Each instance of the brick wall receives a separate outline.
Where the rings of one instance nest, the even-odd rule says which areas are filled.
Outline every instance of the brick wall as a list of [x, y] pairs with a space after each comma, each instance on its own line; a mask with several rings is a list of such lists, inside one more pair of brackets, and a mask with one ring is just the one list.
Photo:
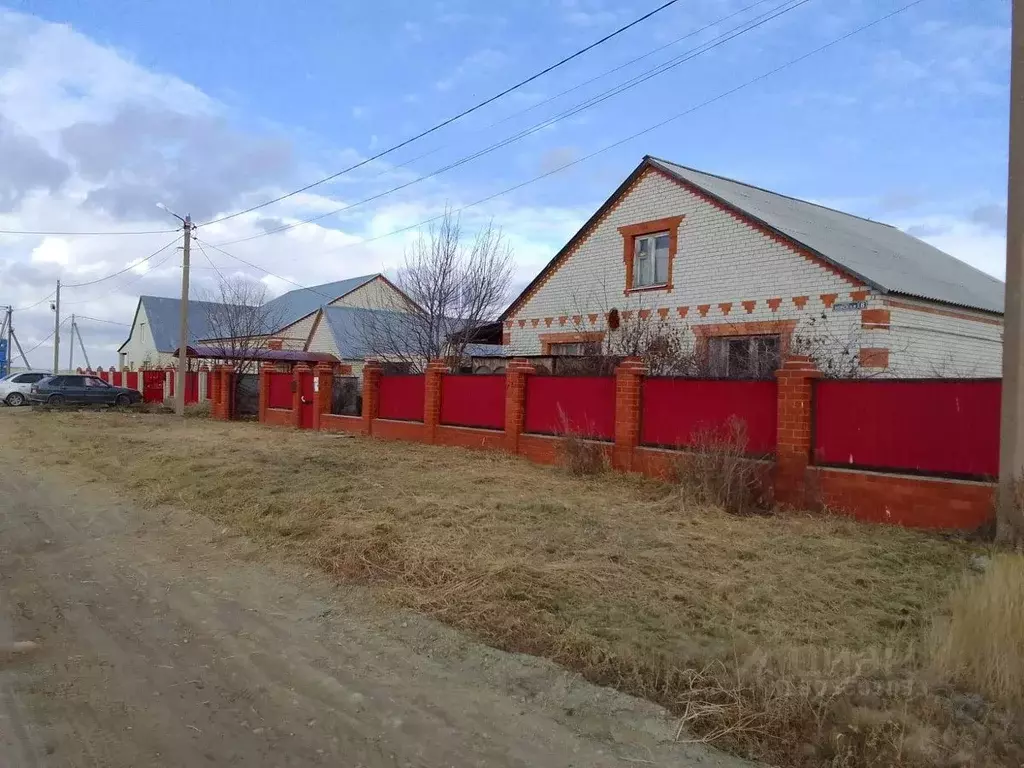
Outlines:
[[[764, 495], [783, 505], [801, 509], [828, 509], [864, 520], [927, 528], [974, 529], [993, 518], [994, 484], [813, 466], [811, 429], [813, 380], [820, 374], [806, 357], [790, 356], [777, 374], [777, 440], [774, 460], [750, 459], [756, 464]], [[528, 377], [536, 375], [528, 360], [511, 360], [505, 376], [505, 429], [479, 429], [439, 424], [442, 364], [431, 363], [424, 389], [424, 422], [399, 421], [379, 418], [377, 409], [381, 370], [378, 363], [369, 361], [364, 369], [363, 412], [361, 417], [331, 415], [329, 397], [317, 397], [315, 428], [393, 439], [512, 453], [542, 464], [560, 463], [561, 438], [524, 432]], [[638, 445], [644, 364], [631, 358], [620, 365], [615, 376], [615, 441], [598, 443], [613, 468], [667, 480], [686, 459], [687, 452]], [[267, 425], [295, 426], [294, 410], [264, 408], [261, 399], [260, 420]], [[316, 372], [320, 393], [331, 391], [333, 370], [322, 365]], [[213, 412], [220, 413], [216, 397]]]

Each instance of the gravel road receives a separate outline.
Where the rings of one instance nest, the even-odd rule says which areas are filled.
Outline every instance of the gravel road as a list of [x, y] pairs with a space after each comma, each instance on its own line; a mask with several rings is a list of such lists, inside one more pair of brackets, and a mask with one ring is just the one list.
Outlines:
[[[61, 475], [32, 468], [5, 437], [0, 424], [0, 584], [0, 766], [42, 766], [404, 766], [738, 766], [744, 764], [696, 745], [676, 742], [676, 724], [654, 705], [588, 684], [549, 662], [492, 650], [427, 619], [377, 608], [368, 594], [268, 558], [244, 540], [184, 511], [136, 509], [70, 468]], [[35, 650], [14, 644], [36, 642]]]

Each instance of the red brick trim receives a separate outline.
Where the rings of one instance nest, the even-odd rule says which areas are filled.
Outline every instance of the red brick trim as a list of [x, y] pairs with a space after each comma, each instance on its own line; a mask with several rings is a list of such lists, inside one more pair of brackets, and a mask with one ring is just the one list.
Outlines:
[[669, 308], [659, 308], [657, 311], [660, 319], [664, 320], [667, 319], [669, 312]]
[[639, 309], [638, 312], [638, 316], [640, 320], [645, 320], [649, 318], [651, 314], [651, 309]]
[[540, 334], [539, 337], [542, 347], [542, 355], [551, 355], [551, 344], [590, 342], [600, 342], [604, 340], [605, 335], [605, 331], [586, 331], [584, 332], [568, 332]]
[[826, 294], [821, 294], [820, 298], [826, 308], [832, 308], [838, 297], [838, 293], [828, 293]]
[[539, 325], [540, 319], [538, 318], [534, 318], [530, 320], [531, 326], [535, 328]]
[[766, 303], [767, 303], [772, 312], [776, 312], [781, 304], [782, 299], [777, 297], [767, 299]]
[[885, 348], [875, 348], [861, 347], [858, 356], [860, 367], [874, 369], [886, 369], [889, 365], [889, 350]]
[[588, 319], [591, 325], [596, 325], [599, 315], [595, 313], [588, 314]]
[[520, 328], [524, 328], [526, 324], [526, 319], [518, 319], [518, 324]]
[[[618, 230], [623, 238], [623, 260], [625, 267], [625, 279], [624, 294], [642, 291], [671, 291], [673, 287], [673, 265], [678, 247], [678, 230], [685, 216], [673, 216], [619, 227]], [[669, 250], [667, 276], [665, 285], [633, 287], [633, 264], [636, 238], [666, 231], [669, 235]]]
[[890, 310], [886, 309], [865, 309], [861, 311], [861, 324], [863, 329], [890, 329]]
[[698, 311], [701, 317], [705, 317], [710, 309], [711, 305], [707, 304], [703, 304], [697, 306]]
[[730, 313], [732, 306], [732, 302], [723, 302], [718, 304], [718, 306], [724, 315], [728, 315]]
[[798, 242], [772, 229], [743, 211], [725, 203], [694, 184], [678, 178], [655, 166], [653, 170], [665, 178], [686, 189], [693, 194], [742, 223], [769, 238], [787, 247], [794, 253], [840, 277], [855, 287], [862, 287], [864, 283], [846, 271], [817, 255]]
[[544, 319], [544, 323], [546, 327], [550, 327], [554, 319], [553, 317], [545, 317]]
[[708, 339], [715, 337], [727, 337], [761, 335], [780, 335], [780, 352], [784, 357], [788, 352], [791, 338], [797, 324], [796, 320], [755, 321], [699, 324], [690, 327], [696, 338], [696, 350], [699, 355], [707, 351]]
[[857, 290], [855, 291], [851, 291], [849, 295], [852, 301], [863, 301], [867, 299], [869, 295], [869, 291], [865, 290]]
[[682, 319], [686, 318], [689, 311], [689, 306], [677, 306], [677, 312]]
[[558, 316], [558, 322], [560, 326], [564, 326], [566, 323], [568, 319], [568, 315]]
[[891, 299], [887, 299], [883, 301], [886, 306], [905, 309], [929, 314], [933, 314], [952, 318], [972, 321], [999, 326], [1003, 326], [1003, 321], [994, 317], [985, 317], [957, 311], [943, 309], [935, 307], [923, 306]]
[[793, 303], [798, 309], [803, 309], [806, 304], [808, 300], [808, 296], [796, 296], [791, 298]]
[[757, 301], [755, 300], [745, 300], [740, 303], [748, 314], [754, 313], [753, 312], [756, 307]]

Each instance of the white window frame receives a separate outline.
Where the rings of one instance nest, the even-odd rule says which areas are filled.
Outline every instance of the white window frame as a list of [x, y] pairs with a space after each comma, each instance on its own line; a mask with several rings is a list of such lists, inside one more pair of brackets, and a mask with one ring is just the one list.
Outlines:
[[[631, 289], [666, 287], [668, 283], [669, 264], [671, 256], [671, 246], [670, 233], [665, 231], [634, 236], [633, 272], [632, 272]], [[664, 266], [664, 280], [657, 281], [657, 250], [656, 246], [657, 240], [662, 237], [669, 238], [665, 251]], [[641, 246], [644, 242], [649, 243], [648, 256], [641, 262]], [[644, 282], [644, 264], [650, 261], [650, 282]]]

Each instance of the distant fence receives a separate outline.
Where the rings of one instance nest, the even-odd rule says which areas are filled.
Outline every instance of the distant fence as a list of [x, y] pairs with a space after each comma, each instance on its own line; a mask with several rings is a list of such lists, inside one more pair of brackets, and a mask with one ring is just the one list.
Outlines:
[[[143, 396], [144, 402], [163, 402], [166, 398], [174, 396], [177, 374], [175, 369], [160, 369], [139, 371], [85, 370], [79, 368], [77, 372], [81, 374], [93, 374], [115, 386], [121, 386], [138, 390]], [[211, 372], [203, 370], [186, 372], [185, 404], [194, 404], [211, 398]]]
[[864, 519], [922, 527], [971, 529], [993, 518], [994, 484], [978, 480], [994, 477], [998, 470], [1000, 382], [984, 380], [822, 380], [807, 358], [789, 357], [772, 381], [705, 380], [646, 376], [642, 363], [626, 359], [611, 376], [561, 376], [539, 373], [525, 360], [510, 360], [503, 375], [454, 375], [435, 362], [421, 375], [382, 375], [381, 367], [369, 362], [363, 371], [361, 410], [337, 406], [339, 388], [348, 386], [328, 368], [317, 370], [317, 394], [311, 419], [291, 410], [298, 381], [308, 381], [309, 373], [263, 372], [265, 397], [272, 412], [260, 411], [265, 423], [344, 431], [384, 438], [508, 451], [548, 464], [561, 460], [561, 437], [570, 432], [598, 442], [613, 468], [668, 478], [693, 451], [720, 450], [732, 434], [730, 424], [742, 424], [747, 456], [757, 463], [761, 487], [779, 503], [805, 508], [825, 507]]

